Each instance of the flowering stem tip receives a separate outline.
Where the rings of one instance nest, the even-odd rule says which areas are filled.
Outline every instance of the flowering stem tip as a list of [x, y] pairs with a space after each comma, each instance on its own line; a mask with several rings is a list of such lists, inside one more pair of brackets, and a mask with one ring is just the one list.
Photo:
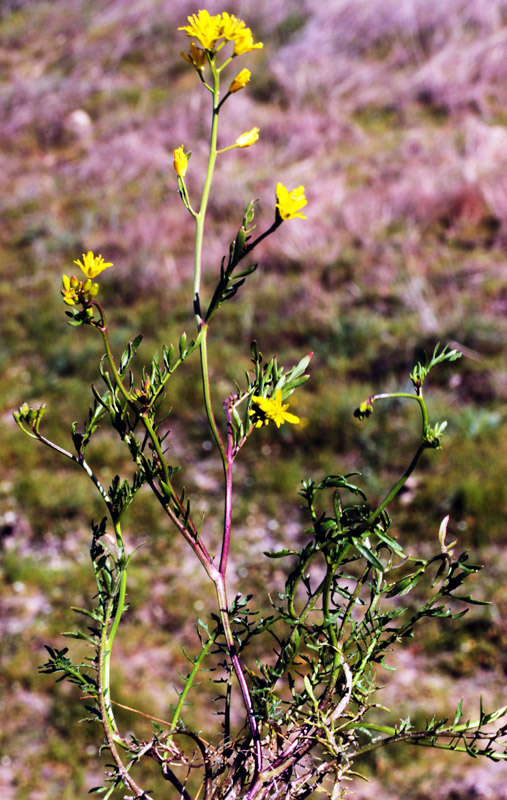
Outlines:
[[234, 45], [233, 55], [237, 56], [263, 47], [263, 43], [254, 43], [251, 30], [245, 26], [243, 21], [226, 12], [220, 13], [213, 16], [205, 9], [188, 17], [189, 26], [181, 26], [178, 30], [184, 31], [188, 37], [196, 39], [205, 51], [214, 51], [219, 40], [232, 41]]

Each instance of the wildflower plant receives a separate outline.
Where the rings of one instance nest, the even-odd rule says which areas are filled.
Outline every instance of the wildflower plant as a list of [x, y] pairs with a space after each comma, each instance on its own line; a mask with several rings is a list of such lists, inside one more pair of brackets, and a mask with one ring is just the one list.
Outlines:
[[[261, 48], [243, 21], [225, 12], [213, 15], [202, 9], [180, 28], [190, 40], [188, 52], [182, 53], [211, 99], [210, 150], [201, 198], [197, 203], [185, 186], [191, 164], [183, 143], [174, 149], [174, 169], [181, 202], [195, 222], [195, 253], [192, 307], [195, 320], [195, 335], [164, 346], [136, 376], [133, 365], [142, 336], [136, 336], [119, 356], [112, 351], [109, 323], [94, 278], [113, 265], [90, 251], [75, 262], [87, 280], [64, 276], [62, 293], [71, 326], [88, 326], [102, 338], [104, 356], [99, 366], [102, 386], [92, 385], [92, 404], [83, 426], [71, 425], [72, 451], [48, 440], [40, 430], [45, 407], [30, 408], [25, 403], [14, 416], [22, 431], [73, 461], [93, 483], [104, 504], [105, 518], [92, 524], [90, 555], [96, 585], [95, 606], [76, 610], [87, 619], [88, 628], [69, 634], [89, 645], [90, 657], [73, 664], [67, 648], [47, 647], [49, 658], [40, 670], [78, 685], [91, 715], [103, 727], [103, 746], [112, 757], [104, 785], [92, 790], [105, 797], [152, 798], [151, 790], [138, 784], [135, 767], [143, 758], [155, 761], [168, 785], [166, 797], [187, 800], [299, 800], [318, 790], [334, 800], [344, 795], [360, 755], [398, 741], [457, 751], [497, 761], [506, 758], [506, 707], [468, 719], [460, 704], [449, 719], [431, 717], [419, 728], [406, 719], [392, 725], [382, 719], [378, 696], [378, 670], [388, 666], [390, 650], [416, 632], [421, 621], [428, 618], [458, 619], [475, 600], [461, 587], [480, 568], [446, 541], [446, 519], [438, 532], [436, 553], [428, 558], [411, 555], [391, 532], [388, 508], [427, 449], [440, 449], [445, 422], [431, 424], [423, 390], [427, 377], [439, 364], [459, 360], [460, 352], [438, 347], [425, 362], [416, 364], [410, 376], [412, 390], [371, 395], [354, 412], [362, 420], [372, 414], [376, 403], [394, 398], [416, 401], [421, 415], [420, 439], [407, 469], [378, 505], [371, 506], [354, 473], [305, 480], [299, 493], [308, 524], [301, 548], [290, 542], [265, 556], [286, 563], [285, 586], [270, 587], [271, 614], [261, 617], [251, 596], [228, 597], [227, 575], [232, 537], [233, 481], [236, 460], [245, 445], [258, 446], [259, 427], [301, 423], [289, 410], [292, 393], [309, 378], [310, 352], [288, 369], [273, 357], [265, 361], [255, 341], [251, 347], [252, 368], [218, 408], [213, 405], [208, 360], [208, 334], [222, 305], [232, 299], [257, 269], [250, 257], [258, 244], [288, 220], [301, 217], [307, 203], [303, 186], [291, 189], [276, 183], [272, 224], [255, 237], [255, 202], [248, 201], [234, 239], [217, 270], [214, 291], [206, 298], [201, 291], [204, 227], [215, 167], [230, 149], [255, 145], [260, 133], [256, 126], [229, 145], [218, 147], [218, 121], [223, 104], [248, 85], [251, 74], [247, 67], [228, 75], [225, 94], [221, 98], [221, 76], [239, 57]], [[145, 740], [119, 729], [111, 689], [115, 642], [126, 607], [129, 565], [134, 556], [123, 530], [127, 510], [143, 485], [151, 489], [168, 524], [180, 534], [215, 592], [216, 606], [207, 619], [196, 621], [201, 649], [193, 655], [170, 721], [153, 721], [153, 734]], [[224, 501], [220, 552], [211, 554], [206, 521], [200, 516], [198, 499], [176, 489], [174, 477], [180, 467], [167, 461], [167, 398], [173, 374], [190, 358], [200, 359], [203, 404], [209, 430], [222, 465]], [[132, 480], [115, 477], [108, 487], [87, 460], [87, 447], [99, 426], [109, 422], [136, 465]], [[222, 722], [211, 742], [186, 722], [186, 705], [210, 674], [216, 685]], [[243, 722], [235, 726], [230, 712], [235, 698], [241, 698]], [[425, 600], [412, 599], [419, 585], [427, 587]]]

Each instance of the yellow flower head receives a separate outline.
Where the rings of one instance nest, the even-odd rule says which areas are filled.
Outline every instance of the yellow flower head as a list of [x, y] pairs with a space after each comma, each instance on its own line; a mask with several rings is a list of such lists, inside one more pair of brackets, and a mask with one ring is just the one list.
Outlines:
[[197, 70], [201, 73], [203, 71], [206, 63], [206, 55], [205, 51], [200, 48], [196, 46], [194, 42], [190, 42], [190, 52], [187, 54], [181, 51], [181, 56]]
[[198, 13], [188, 17], [189, 25], [178, 28], [178, 30], [184, 30], [187, 36], [195, 38], [205, 50], [213, 50], [216, 43], [221, 36], [220, 27], [221, 29], [221, 14], [211, 16], [207, 10], [200, 10]]
[[308, 203], [304, 195], [304, 187], [300, 186], [290, 192], [284, 185], [279, 182], [276, 187], [276, 198], [277, 200], [276, 207], [282, 220], [287, 220], [295, 217], [306, 218], [303, 214], [299, 213], [302, 208]]
[[249, 81], [251, 76], [251, 72], [247, 68], [241, 70], [231, 83], [229, 87], [229, 92], [234, 93], [242, 89], [247, 85]]
[[[289, 404], [282, 404], [282, 392], [280, 389], [275, 392], [275, 397], [267, 398], [259, 396], [253, 396], [252, 400], [258, 407], [262, 413], [263, 417], [255, 422], [255, 427], [262, 427], [262, 425], [266, 425], [273, 420], [278, 428], [287, 421], [293, 424], [298, 424], [300, 419], [287, 411]], [[256, 415], [256, 410], [251, 410], [250, 415]]]
[[[263, 47], [262, 43], [254, 44], [251, 30], [245, 27], [245, 22], [226, 12], [211, 16], [207, 10], [200, 10], [198, 13], [188, 17], [189, 25], [178, 28], [188, 36], [196, 39], [205, 50], [213, 51], [219, 38], [234, 42], [234, 49], [233, 54], [236, 56], [254, 49], [259, 49]], [[190, 53], [188, 61], [192, 58], [192, 53]]]
[[264, 44], [260, 42], [255, 44], [254, 45], [252, 32], [249, 28], [245, 28], [234, 38], [234, 55], [236, 56], [252, 51], [250, 50], [262, 49]]
[[83, 261], [75, 260], [73, 263], [79, 266], [88, 278], [93, 278], [109, 267], [113, 265], [111, 261], [106, 263], [101, 255], [95, 256], [92, 251], [88, 251], [88, 253], [82, 255]]
[[178, 177], [183, 178], [186, 174], [188, 163], [188, 158], [183, 149], [183, 145], [174, 150], [174, 158], [173, 165]]
[[235, 144], [241, 148], [250, 146], [254, 143], [259, 139], [259, 127], [255, 127], [252, 129], [244, 133], [236, 139]]

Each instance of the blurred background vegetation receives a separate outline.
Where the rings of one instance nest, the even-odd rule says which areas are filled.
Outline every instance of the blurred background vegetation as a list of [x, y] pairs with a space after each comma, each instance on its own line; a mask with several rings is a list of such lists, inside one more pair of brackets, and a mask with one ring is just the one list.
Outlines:
[[[306, 186], [308, 220], [289, 222], [262, 246], [259, 270], [217, 320], [211, 340], [216, 399], [224, 398], [248, 366], [250, 339], [288, 365], [313, 350], [312, 378], [295, 396], [291, 408], [306, 425], [259, 431], [241, 460], [236, 480], [236, 536], [231, 591], [262, 593], [269, 582], [282, 586], [279, 562], [265, 564], [259, 554], [282, 538], [298, 543], [305, 533], [296, 493], [301, 478], [358, 469], [371, 500], [378, 500], [408, 462], [418, 432], [417, 410], [390, 404], [362, 424], [351, 416], [355, 406], [372, 392], [405, 387], [412, 363], [439, 341], [464, 350], [463, 361], [435, 372], [429, 389], [434, 420], [449, 419], [442, 453], [429, 453], [394, 510], [394, 532], [425, 554], [435, 546], [440, 519], [450, 513], [449, 534], [488, 568], [476, 580], [476, 595], [496, 603], [469, 613], [461, 622], [425, 627], [423, 637], [392, 659], [400, 670], [387, 674], [380, 701], [416, 718], [452, 712], [463, 695], [470, 717], [477, 715], [479, 693], [489, 705], [505, 703], [507, 624], [505, 512], [507, 239], [507, 1], [499, 0], [282, 0], [231, 1], [226, 8], [214, 0], [205, 7], [239, 15], [266, 46], [240, 62], [253, 70], [251, 85], [225, 105], [220, 134], [223, 147], [256, 124], [262, 133], [256, 146], [220, 157], [208, 223], [205, 262], [208, 288], [249, 198], [258, 197], [258, 232], [272, 224], [275, 182]], [[102, 765], [96, 750], [98, 728], [73, 724], [84, 715], [76, 691], [36, 672], [45, 658], [44, 643], [64, 647], [60, 632], [76, 625], [69, 605], [85, 606], [93, 589], [88, 562], [89, 520], [103, 514], [90, 484], [68, 464], [21, 435], [11, 417], [22, 402], [47, 403], [46, 434], [65, 446], [71, 421], [85, 418], [100, 357], [100, 337], [67, 327], [59, 292], [61, 275], [89, 248], [115, 263], [100, 282], [117, 352], [140, 331], [145, 335], [137, 363], [149, 362], [152, 351], [194, 329], [190, 297], [193, 224], [178, 199], [171, 151], [182, 143], [193, 153], [187, 183], [196, 197], [203, 178], [210, 99], [180, 55], [189, 42], [177, 29], [198, 7], [187, 0], [3, 0], [0, 6], [0, 161], [3, 189], [0, 199], [1, 393], [0, 476], [1, 794], [3, 800], [73, 800], [101, 781]], [[132, 566], [128, 617], [116, 654], [115, 698], [164, 718], [175, 698], [176, 669], [186, 669], [180, 646], [195, 644], [194, 615], [204, 614], [209, 600], [199, 571], [145, 493], [131, 512], [126, 532], [130, 548], [145, 541]], [[504, 766], [401, 747], [362, 765], [373, 782], [353, 784], [358, 798], [507, 798]], [[199, 397], [197, 365], [188, 362], [169, 389], [171, 447], [187, 487], [197, 492], [212, 537], [219, 520], [221, 469], [208, 436]], [[104, 479], [132, 469], [116, 440], [103, 429], [90, 449], [90, 460]], [[120, 709], [122, 724], [138, 729], [135, 717]], [[150, 786], [172, 796], [153, 776]]]

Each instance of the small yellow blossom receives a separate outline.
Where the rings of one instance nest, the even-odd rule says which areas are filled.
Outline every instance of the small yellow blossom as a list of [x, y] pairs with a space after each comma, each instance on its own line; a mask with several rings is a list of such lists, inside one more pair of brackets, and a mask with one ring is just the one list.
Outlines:
[[236, 56], [252, 51], [250, 50], [262, 49], [264, 44], [260, 42], [255, 44], [254, 45], [252, 32], [249, 28], [245, 28], [234, 38], [234, 55]]
[[244, 88], [248, 83], [250, 79], [251, 75], [251, 71], [245, 68], [238, 73], [231, 83], [229, 87], [229, 92], [234, 93]]
[[[280, 389], [275, 392], [275, 398], [267, 398], [260, 396], [253, 396], [252, 400], [258, 407], [264, 416], [255, 422], [255, 427], [262, 427], [262, 425], [266, 425], [273, 420], [278, 428], [286, 422], [296, 424], [300, 423], [300, 419], [287, 411], [289, 404], [282, 404], [282, 392]], [[256, 410], [251, 410], [249, 414], [253, 415], [257, 414]]]
[[252, 129], [244, 133], [235, 140], [235, 145], [241, 148], [250, 146], [254, 143], [259, 139], [259, 128], [255, 127]]
[[82, 255], [83, 261], [75, 260], [73, 263], [79, 266], [88, 278], [94, 278], [104, 270], [113, 265], [112, 262], [104, 262], [102, 255], [94, 256], [93, 251], [88, 251], [88, 253]]
[[290, 192], [283, 184], [279, 182], [276, 187], [276, 198], [277, 200], [276, 207], [282, 220], [287, 220], [296, 217], [307, 219], [303, 214], [299, 213], [302, 208], [308, 203], [304, 195], [304, 186], [300, 186]]
[[206, 64], [206, 52], [200, 48], [196, 46], [194, 42], [191, 42], [190, 47], [190, 52], [187, 54], [181, 51], [181, 57], [189, 63], [195, 67], [195, 69], [202, 73]]
[[173, 165], [178, 177], [183, 178], [186, 174], [188, 163], [188, 158], [183, 149], [183, 145], [174, 150], [174, 158]]
[[198, 41], [205, 50], [213, 50], [216, 43], [221, 36], [220, 27], [221, 29], [221, 14], [211, 16], [207, 10], [201, 10], [197, 13], [187, 17], [190, 24], [177, 29], [184, 31], [188, 37], [192, 37], [198, 40]]

